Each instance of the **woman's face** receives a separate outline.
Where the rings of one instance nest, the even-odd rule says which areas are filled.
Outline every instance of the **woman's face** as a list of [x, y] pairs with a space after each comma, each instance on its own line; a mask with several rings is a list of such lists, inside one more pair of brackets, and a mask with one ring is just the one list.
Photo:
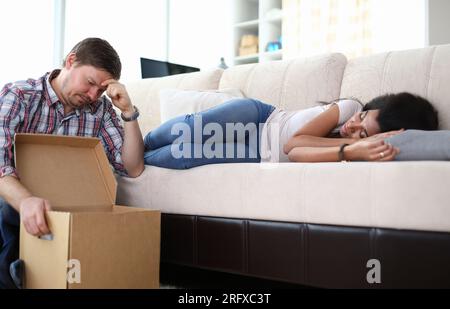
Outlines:
[[377, 119], [380, 110], [370, 110], [366, 111], [359, 112], [355, 114], [342, 126], [340, 130], [340, 134], [342, 137], [359, 139], [374, 135], [381, 132]]

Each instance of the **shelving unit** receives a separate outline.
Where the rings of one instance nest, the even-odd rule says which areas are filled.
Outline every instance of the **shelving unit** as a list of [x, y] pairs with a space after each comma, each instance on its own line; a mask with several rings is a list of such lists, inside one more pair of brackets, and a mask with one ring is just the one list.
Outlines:
[[[233, 0], [234, 30], [234, 42], [233, 46], [234, 50], [234, 65], [262, 62], [282, 59], [283, 55], [282, 49], [273, 51], [266, 51], [267, 45], [272, 42], [280, 42], [282, 35], [282, 0]], [[249, 34], [254, 35], [258, 37], [258, 52], [254, 54], [241, 56], [239, 54], [239, 48], [242, 36]]]

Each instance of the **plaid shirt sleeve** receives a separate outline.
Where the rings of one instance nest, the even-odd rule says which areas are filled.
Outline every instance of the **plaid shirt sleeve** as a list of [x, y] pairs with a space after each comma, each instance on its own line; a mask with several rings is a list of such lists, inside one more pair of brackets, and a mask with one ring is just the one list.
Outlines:
[[14, 135], [24, 116], [25, 109], [21, 103], [22, 99], [19, 91], [17, 94], [11, 87], [11, 84], [7, 84], [0, 92], [0, 178], [9, 175], [14, 176], [18, 178], [18, 175], [14, 166], [14, 158], [13, 151]]
[[128, 176], [123, 164], [121, 155], [124, 137], [124, 130], [111, 103], [106, 97], [102, 97], [105, 103], [105, 111], [103, 119], [103, 125], [100, 131], [99, 136], [101, 140], [106, 151], [106, 154], [110, 163], [118, 174], [122, 176]]

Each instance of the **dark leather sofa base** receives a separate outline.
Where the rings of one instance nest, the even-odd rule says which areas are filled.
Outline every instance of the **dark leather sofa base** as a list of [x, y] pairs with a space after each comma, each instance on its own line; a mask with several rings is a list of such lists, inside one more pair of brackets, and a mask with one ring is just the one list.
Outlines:
[[[197, 216], [162, 214], [161, 262], [219, 271], [315, 287], [340, 288], [450, 288], [450, 233], [441, 233], [386, 229], [308, 224], [208, 217]], [[367, 278], [368, 272], [376, 270], [376, 266], [367, 266], [367, 261], [377, 259], [380, 263], [378, 270], [381, 283], [368, 283]]]

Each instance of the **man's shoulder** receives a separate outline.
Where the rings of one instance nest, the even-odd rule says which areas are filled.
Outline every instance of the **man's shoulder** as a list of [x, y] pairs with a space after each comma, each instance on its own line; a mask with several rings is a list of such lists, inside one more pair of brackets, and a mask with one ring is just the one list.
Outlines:
[[44, 78], [35, 79], [31, 79], [22, 80], [6, 84], [2, 89], [0, 93], [0, 96], [3, 96], [7, 94], [11, 94], [23, 99], [27, 96], [33, 95], [37, 92], [43, 92], [44, 88], [43, 84], [45, 80]]

